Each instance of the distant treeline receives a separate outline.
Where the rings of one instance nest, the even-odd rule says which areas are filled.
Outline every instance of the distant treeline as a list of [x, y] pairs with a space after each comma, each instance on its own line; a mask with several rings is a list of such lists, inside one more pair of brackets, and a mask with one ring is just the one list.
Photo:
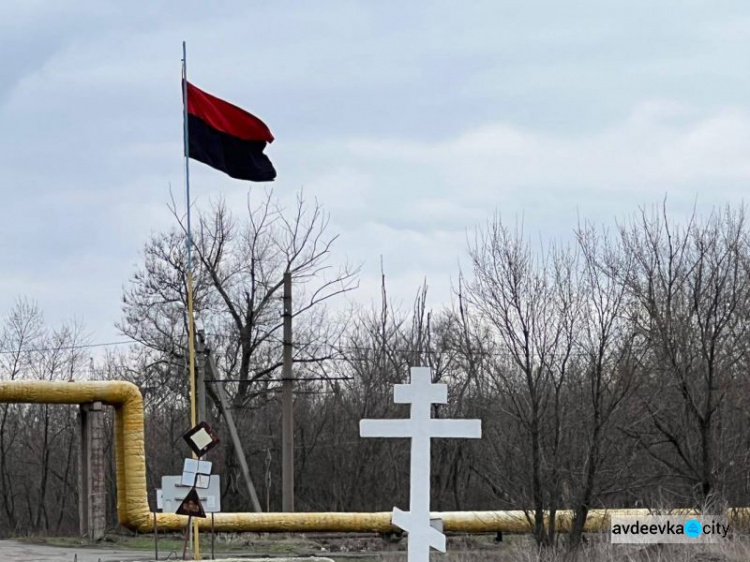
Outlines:
[[[469, 243], [470, 266], [457, 274], [452, 305], [431, 308], [426, 284], [418, 289], [412, 310], [391, 307], [384, 275], [381, 306], [332, 310], [328, 303], [357, 288], [357, 268], [329, 268], [333, 242], [323, 210], [300, 199], [296, 208], [284, 211], [270, 196], [236, 219], [222, 203], [200, 217], [196, 230], [195, 304], [199, 324], [222, 377], [236, 381], [224, 384], [263, 507], [280, 511], [280, 401], [282, 277], [289, 270], [294, 280], [295, 377], [315, 379], [298, 382], [295, 406], [296, 446], [296, 508], [301, 511], [379, 511], [408, 506], [409, 445], [398, 440], [359, 439], [358, 424], [362, 418], [406, 417], [409, 407], [393, 404], [392, 385], [407, 380], [409, 365], [431, 366], [435, 380], [449, 385], [449, 404], [434, 407], [433, 416], [483, 420], [483, 440], [436, 440], [433, 444], [432, 506], [434, 510], [527, 509], [540, 545], [557, 539], [542, 523], [543, 510], [575, 509], [572, 544], [579, 542], [588, 509], [601, 507], [750, 506], [750, 232], [743, 208], [728, 208], [674, 222], [663, 207], [639, 211], [611, 232], [591, 223], [578, 226], [570, 244], [542, 246], [494, 216]], [[188, 451], [181, 437], [189, 426], [184, 230], [180, 224], [173, 231], [154, 235], [144, 249], [143, 262], [126, 287], [120, 331], [135, 342], [92, 360], [79, 323], [51, 330], [35, 305], [21, 299], [2, 326], [0, 376], [4, 379], [127, 379], [139, 385], [145, 397], [148, 486], [152, 492], [162, 475], [177, 474]], [[77, 533], [76, 409], [56, 406], [0, 405], [0, 533]], [[223, 480], [225, 511], [250, 511], [250, 505], [229, 438], [210, 457]], [[109, 524], [116, 528], [113, 452], [109, 441]], [[209, 385], [209, 423], [226, 436], [213, 386]]]

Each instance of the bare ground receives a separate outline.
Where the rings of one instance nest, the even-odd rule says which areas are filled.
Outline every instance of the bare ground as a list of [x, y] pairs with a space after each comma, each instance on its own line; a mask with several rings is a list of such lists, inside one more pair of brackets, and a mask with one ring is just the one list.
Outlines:
[[[506, 536], [502, 543], [495, 543], [494, 536], [453, 536], [449, 538], [447, 554], [433, 553], [431, 560], [448, 562], [750, 562], [750, 537], [741, 536], [718, 545], [652, 545], [647, 547], [630, 545], [613, 545], [594, 535], [587, 546], [572, 554], [563, 549], [539, 551], [528, 536]], [[406, 540], [390, 543], [375, 535], [366, 536], [318, 535], [261, 535], [248, 533], [241, 535], [221, 535], [216, 540], [216, 557], [253, 559], [259, 557], [310, 556], [315, 555], [328, 557], [338, 562], [406, 562]], [[11, 560], [21, 562], [109, 562], [154, 560], [152, 537], [114, 537], [103, 543], [91, 545], [78, 539], [62, 538], [28, 539], [21, 541], [0, 541], [0, 561]], [[181, 559], [181, 545], [180, 536], [160, 538], [160, 559]], [[207, 536], [202, 539], [202, 551], [204, 559], [210, 559], [210, 542]]]

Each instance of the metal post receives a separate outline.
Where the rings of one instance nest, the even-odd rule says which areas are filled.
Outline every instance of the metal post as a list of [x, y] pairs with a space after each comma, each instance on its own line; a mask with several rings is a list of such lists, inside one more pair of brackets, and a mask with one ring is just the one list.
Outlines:
[[294, 435], [293, 402], [292, 357], [292, 290], [291, 273], [286, 270], [283, 281], [283, 346], [282, 401], [282, 512], [294, 512]]
[[191, 530], [192, 516], [188, 516], [188, 520], [187, 525], [185, 531], [185, 535], [184, 539], [183, 548], [182, 560], [186, 560], [188, 544], [190, 542]]
[[154, 542], [155, 556], [155, 560], [158, 562], [159, 558], [158, 545], [158, 533], [157, 520], [157, 516], [156, 512], [153, 513], [154, 531]]
[[[190, 401], [191, 411], [191, 425], [196, 426], [196, 392], [195, 369], [195, 348], [194, 344], [195, 334], [193, 303], [193, 271], [192, 248], [191, 213], [190, 186], [189, 157], [188, 97], [186, 41], [182, 42], [183, 57], [182, 61], [183, 117], [183, 133], [185, 164], [186, 203], [187, 211], [187, 269], [186, 273], [188, 316], [188, 340]], [[199, 532], [197, 521], [194, 525], [194, 550], [195, 558], [200, 560]]]

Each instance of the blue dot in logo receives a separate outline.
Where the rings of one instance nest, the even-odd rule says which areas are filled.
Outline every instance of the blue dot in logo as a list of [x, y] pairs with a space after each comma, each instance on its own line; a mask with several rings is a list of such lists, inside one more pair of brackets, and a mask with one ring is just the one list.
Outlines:
[[686, 522], [684, 528], [685, 535], [691, 538], [695, 538], [699, 537], [702, 533], [702, 525], [697, 519], [691, 519]]

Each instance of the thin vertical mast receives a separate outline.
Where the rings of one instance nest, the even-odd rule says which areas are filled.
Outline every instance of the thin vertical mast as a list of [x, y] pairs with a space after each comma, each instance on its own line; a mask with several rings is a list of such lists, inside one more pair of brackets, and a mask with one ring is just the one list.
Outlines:
[[187, 208], [187, 267], [188, 271], [192, 271], [192, 244], [191, 221], [190, 186], [189, 155], [188, 105], [187, 102], [187, 73], [186, 50], [186, 42], [183, 41], [182, 46], [183, 50], [182, 69], [183, 109], [183, 135], [184, 145], [185, 167], [186, 196]]
[[[193, 302], [193, 276], [191, 210], [189, 161], [188, 103], [187, 73], [186, 42], [183, 41], [182, 77], [183, 99], [183, 129], [185, 164], [186, 197], [187, 215], [187, 293], [188, 315], [188, 337], [191, 421], [191, 428], [197, 424], [196, 411], [195, 349], [195, 332]], [[200, 561], [199, 533], [197, 521], [193, 521], [194, 557]]]
[[191, 425], [193, 426], [197, 423], [196, 416], [195, 367], [193, 292], [193, 274], [191, 208], [190, 185], [189, 160], [188, 106], [187, 97], [187, 77], [186, 44], [183, 40], [183, 61], [182, 72], [183, 84], [183, 128], [185, 163], [187, 227], [187, 276], [188, 332], [189, 365], [191, 416]]

